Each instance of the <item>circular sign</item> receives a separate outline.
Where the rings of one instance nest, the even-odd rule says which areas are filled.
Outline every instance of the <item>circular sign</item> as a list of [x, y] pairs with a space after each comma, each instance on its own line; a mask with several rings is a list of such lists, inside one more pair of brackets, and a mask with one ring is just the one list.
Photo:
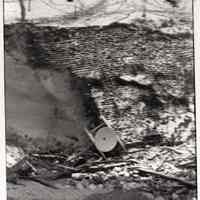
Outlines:
[[117, 144], [117, 138], [113, 130], [108, 127], [104, 127], [100, 129], [96, 132], [96, 133], [94, 137], [96, 147], [102, 152], [108, 152], [114, 149]]

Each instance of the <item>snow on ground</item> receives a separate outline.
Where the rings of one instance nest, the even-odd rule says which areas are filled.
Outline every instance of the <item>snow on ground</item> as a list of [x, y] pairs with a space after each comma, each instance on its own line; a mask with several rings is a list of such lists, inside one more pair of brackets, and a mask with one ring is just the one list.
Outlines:
[[[171, 5], [164, 0], [146, 0], [146, 3], [144, 5], [144, 0], [74, 0], [74, 2], [68, 2], [65, 0], [31, 0], [30, 10], [28, 5], [30, 1], [25, 0], [26, 12], [26, 19], [45, 25], [59, 26], [68, 27], [78, 27], [98, 25], [107, 25], [114, 22], [118, 21], [125, 23], [129, 23], [136, 18], [141, 17], [145, 8], [147, 13], [147, 18], [155, 21], [171, 18], [179, 18], [185, 16], [192, 18], [192, 0], [180, 0], [179, 7], [174, 9]], [[19, 5], [18, 0], [7, 0], [4, 4], [5, 22], [6, 24], [15, 22], [19, 21], [20, 17], [20, 9]]]
[[[65, 0], [31, 0], [30, 7], [29, 6], [29, 1], [25, 0], [26, 14], [26, 19], [31, 20], [36, 20], [40, 18], [49, 18], [61, 16], [66, 15], [74, 14], [74, 12], [87, 10], [94, 6], [98, 6], [100, 2], [104, 2], [104, 0], [75, 0], [73, 4], [73, 2], [68, 2]], [[9, 1], [5, 1], [4, 6], [5, 19], [5, 23], [8, 23], [15, 22], [20, 19], [20, 7], [18, 1], [19, 0], [11, 0]]]

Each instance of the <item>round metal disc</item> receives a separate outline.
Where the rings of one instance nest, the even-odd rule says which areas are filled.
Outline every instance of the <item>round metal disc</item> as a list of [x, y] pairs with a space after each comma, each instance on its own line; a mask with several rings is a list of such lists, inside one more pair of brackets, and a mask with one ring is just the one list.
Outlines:
[[114, 149], [117, 144], [117, 137], [115, 135], [114, 131], [108, 127], [104, 127], [100, 129], [96, 132], [96, 133], [94, 137], [95, 141], [95, 144], [99, 151], [100, 150], [102, 152], [108, 152]]

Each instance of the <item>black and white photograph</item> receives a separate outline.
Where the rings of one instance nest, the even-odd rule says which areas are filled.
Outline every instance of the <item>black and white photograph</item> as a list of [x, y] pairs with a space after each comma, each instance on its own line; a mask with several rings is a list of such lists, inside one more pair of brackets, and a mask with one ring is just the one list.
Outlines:
[[5, 122], [6, 196], [7, 200], [197, 200], [197, 127], [196, 112], [194, 26], [194, 3], [198, 0], [3, 0], [3, 38], [5, 113]]

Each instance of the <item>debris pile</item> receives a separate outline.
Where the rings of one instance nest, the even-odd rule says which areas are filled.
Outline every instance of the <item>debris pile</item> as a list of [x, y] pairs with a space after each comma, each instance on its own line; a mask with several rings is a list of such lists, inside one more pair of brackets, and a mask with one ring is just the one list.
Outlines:
[[[162, 142], [152, 145], [151, 140], [145, 141], [145, 137], [141, 143], [134, 143], [135, 148], [128, 148], [128, 152], [112, 153], [113, 155], [108, 154], [105, 160], [101, 157], [95, 149], [90, 149], [84, 152], [74, 152], [70, 155], [66, 155], [60, 152], [58, 153], [36, 153], [24, 154], [21, 160], [13, 166], [7, 165], [7, 180], [16, 183], [21, 179], [26, 179], [36, 181], [49, 187], [56, 188], [52, 182], [57, 179], [66, 178], [67, 184], [80, 188], [89, 187], [90, 189], [94, 189], [98, 187], [109, 187], [111, 190], [115, 188], [127, 189], [131, 189], [139, 186], [148, 190], [156, 185], [160, 191], [164, 185], [170, 190], [175, 190], [180, 192], [184, 190], [191, 191], [191, 189], [196, 189], [196, 168], [194, 143], [192, 140], [175, 146], [165, 144]], [[158, 181], [163, 184], [158, 185]], [[8, 151], [7, 156], [10, 155]]]

